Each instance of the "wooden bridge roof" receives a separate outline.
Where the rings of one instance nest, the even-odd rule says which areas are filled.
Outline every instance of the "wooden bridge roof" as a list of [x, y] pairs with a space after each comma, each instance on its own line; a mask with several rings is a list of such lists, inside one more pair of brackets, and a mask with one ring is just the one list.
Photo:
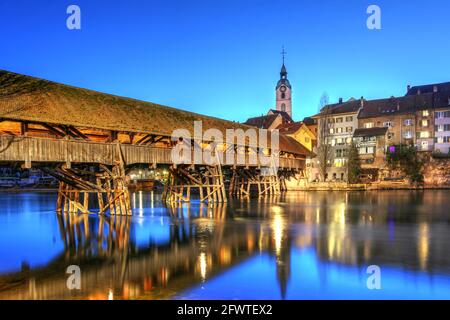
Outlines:
[[[202, 121], [203, 131], [212, 128], [218, 129], [224, 133], [226, 129], [241, 129], [246, 130], [252, 127], [235, 122], [224, 120], [153, 103], [99, 92], [58, 83], [12, 72], [0, 70], [0, 117], [4, 119], [45, 123], [128, 132], [145, 133], [166, 136], [171, 136], [174, 129], [187, 129], [193, 136], [194, 121]], [[306, 155], [310, 152], [300, 144], [292, 139], [282, 137], [280, 141], [280, 150], [301, 155]]]

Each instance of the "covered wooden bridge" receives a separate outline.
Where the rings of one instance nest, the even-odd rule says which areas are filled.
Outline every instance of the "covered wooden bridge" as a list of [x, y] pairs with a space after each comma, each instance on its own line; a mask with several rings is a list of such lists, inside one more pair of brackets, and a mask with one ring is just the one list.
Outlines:
[[[168, 201], [189, 201], [192, 187], [198, 189], [202, 201], [215, 202], [225, 202], [228, 194], [249, 195], [251, 185], [256, 183], [260, 195], [280, 192], [283, 184], [279, 179], [303, 170], [308, 151], [291, 137], [280, 135], [278, 144], [272, 144], [273, 133], [259, 130], [256, 141], [246, 136], [244, 140], [234, 139], [233, 143], [217, 142], [213, 139], [204, 139], [212, 129], [223, 134], [224, 140], [229, 129], [246, 131], [253, 128], [241, 124], [160, 105], [74, 87], [6, 71], [0, 71], [0, 163], [21, 163], [26, 169], [36, 165], [60, 181], [58, 211], [88, 212], [89, 194], [97, 194], [100, 214], [108, 211], [112, 214], [131, 214], [126, 173], [134, 165], [167, 166], [170, 173], [164, 197]], [[174, 164], [173, 149], [181, 144], [188, 145], [193, 154], [189, 161]], [[195, 160], [194, 152], [208, 149], [215, 160], [206, 162]], [[225, 187], [225, 169], [230, 181], [227, 191]], [[268, 141], [267, 145], [260, 142], [265, 137]], [[201, 123], [200, 132], [195, 125]], [[231, 152], [233, 158], [225, 157]]]

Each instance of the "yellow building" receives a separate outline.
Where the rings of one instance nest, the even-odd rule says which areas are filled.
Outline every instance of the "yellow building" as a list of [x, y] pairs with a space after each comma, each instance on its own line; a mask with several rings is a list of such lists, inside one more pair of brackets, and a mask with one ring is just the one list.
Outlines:
[[315, 134], [302, 122], [294, 122], [290, 123], [285, 123], [278, 126], [277, 128], [281, 134], [284, 134], [290, 136], [305, 147], [307, 150], [312, 152], [316, 144], [317, 139]]

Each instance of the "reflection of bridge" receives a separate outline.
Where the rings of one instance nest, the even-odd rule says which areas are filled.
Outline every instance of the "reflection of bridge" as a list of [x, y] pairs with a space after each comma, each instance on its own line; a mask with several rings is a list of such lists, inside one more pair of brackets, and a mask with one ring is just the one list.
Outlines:
[[[260, 188], [260, 194], [280, 193], [280, 176], [283, 178], [304, 169], [306, 156], [310, 153], [292, 137], [281, 135], [277, 144], [273, 138], [279, 137], [272, 132], [256, 129], [236, 123], [154, 104], [73, 87], [0, 70], [0, 162], [20, 163], [29, 168], [33, 165], [46, 166], [48, 174], [55, 176], [61, 183], [57, 211], [88, 212], [89, 194], [96, 193], [101, 214], [109, 210], [111, 214], [132, 215], [127, 186], [126, 170], [135, 165], [170, 166], [170, 174], [167, 185], [166, 200], [176, 202], [189, 201], [192, 187], [199, 190], [202, 201], [215, 202], [227, 202], [222, 168], [226, 168], [234, 178], [237, 174], [235, 170], [240, 169], [236, 185], [239, 189], [256, 182]], [[196, 150], [211, 154], [214, 161], [189, 157], [179, 165], [173, 162], [172, 150], [181, 146], [185, 153]], [[232, 135], [231, 142], [224, 142], [229, 130], [240, 130], [244, 133], [242, 139]], [[274, 170], [266, 179], [265, 168], [280, 168], [280, 175]], [[194, 121], [202, 121], [200, 130], [194, 128]], [[254, 136], [244, 134], [250, 129], [256, 131]], [[211, 135], [213, 129], [216, 135], [222, 135], [223, 139]], [[274, 159], [279, 159], [279, 165], [273, 163]]]
[[[280, 239], [272, 239], [273, 234], [262, 231], [259, 227], [242, 224], [230, 226], [225, 223], [225, 206], [219, 205], [206, 208], [208, 218], [200, 216], [184, 222], [179, 208], [173, 208], [173, 219], [178, 222], [171, 225], [170, 239], [169, 243], [156, 245], [143, 249], [138, 248], [135, 243], [130, 242], [131, 224], [131, 217], [121, 216], [90, 218], [86, 215], [77, 216], [71, 215], [58, 215], [61, 234], [65, 249], [64, 253], [46, 266], [38, 269], [0, 277], [0, 281], [7, 290], [0, 293], [0, 299], [71, 299], [76, 298], [105, 299], [112, 295], [118, 298], [144, 297], [152, 299], [167, 298], [175, 293], [198, 284], [205, 280], [214, 276], [260, 251], [271, 249]], [[286, 290], [287, 279], [289, 272], [283, 271], [289, 264], [289, 248], [285, 246], [276, 252], [278, 277], [282, 291]], [[69, 290], [66, 283], [69, 275], [65, 273], [67, 267], [74, 264], [81, 267], [81, 291]]]

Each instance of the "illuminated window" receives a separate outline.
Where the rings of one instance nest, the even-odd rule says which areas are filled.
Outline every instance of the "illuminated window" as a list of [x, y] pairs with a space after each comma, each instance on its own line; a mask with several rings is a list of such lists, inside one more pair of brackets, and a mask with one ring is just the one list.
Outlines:
[[407, 126], [411, 126], [413, 124], [412, 119], [405, 119], [404, 121], [404, 125]]
[[429, 115], [429, 111], [427, 110], [423, 110], [422, 113], [423, 118], [424, 117], [428, 117]]
[[364, 128], [373, 128], [373, 124], [371, 121], [370, 123], [366, 123], [364, 124]]
[[419, 138], [428, 138], [430, 137], [430, 133], [427, 131], [422, 131], [420, 132], [419, 133]]

